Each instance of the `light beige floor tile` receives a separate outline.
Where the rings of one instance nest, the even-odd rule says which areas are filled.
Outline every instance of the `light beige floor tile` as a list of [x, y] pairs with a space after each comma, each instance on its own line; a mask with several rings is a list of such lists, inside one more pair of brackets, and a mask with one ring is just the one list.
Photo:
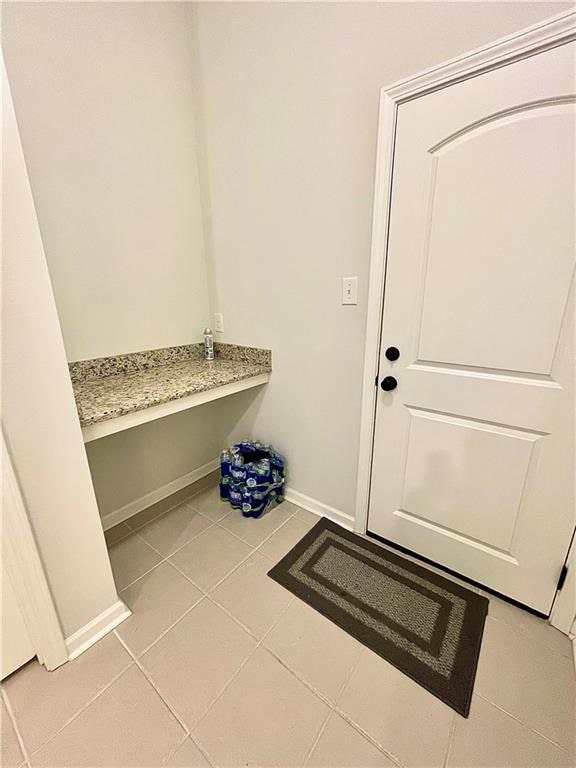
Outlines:
[[141, 658], [142, 664], [156, 684], [158, 689], [190, 727], [199, 719], [254, 648], [257, 643], [243, 629], [217, 606], [205, 599], [194, 608], [148, 651]]
[[530, 727], [567, 748], [574, 728], [575, 716], [575, 685], [573, 660], [544, 648], [541, 644], [531, 641], [527, 633], [516, 630], [504, 622], [488, 619], [486, 623], [475, 687], [475, 692], [497, 705]]
[[258, 518], [247, 518], [243, 516], [240, 510], [234, 510], [226, 517], [220, 523], [224, 528], [237, 536], [251, 546], [258, 546], [297, 512], [297, 507], [286, 501], [279, 505], [275, 506]]
[[132, 611], [132, 615], [118, 626], [117, 632], [134, 654], [139, 655], [167, 629], [174, 623], [191, 607], [202, 598], [202, 593], [169, 563], [162, 563], [121, 592], [119, 596]]
[[312, 768], [395, 768], [395, 763], [386, 756], [336, 713], [332, 713], [326, 727], [306, 764]]
[[29, 752], [37, 749], [133, 661], [114, 635], [109, 634], [76, 659], [65, 664], [50, 673], [36, 661], [31, 662], [5, 681], [4, 685], [23, 741]]
[[137, 530], [165, 513], [175, 507], [189, 500], [193, 494], [195, 484], [191, 484], [150, 506], [129, 518], [125, 523], [133, 530]]
[[302, 765], [329, 711], [326, 705], [262, 648], [258, 649], [234, 679], [195, 730], [198, 740], [219, 766], [248, 766], [272, 768], [283, 766], [294, 768]]
[[170, 757], [163, 765], [173, 768], [210, 768], [210, 764], [198, 748], [189, 737], [184, 742]]
[[543, 619], [515, 606], [488, 594], [484, 593], [490, 602], [488, 615], [492, 618], [504, 622], [517, 629], [527, 633], [530, 639], [539, 643], [554, 651], [570, 657], [572, 653], [572, 645], [570, 639]]
[[313, 525], [295, 517], [287, 522], [260, 547], [259, 551], [268, 557], [276, 563], [284, 557], [301, 539], [313, 526]]
[[152, 766], [156, 768], [183, 738], [185, 732], [137, 666], [132, 666], [46, 745], [30, 759], [33, 768], [58, 766], [119, 768]]
[[193, 539], [214, 523], [197, 512], [189, 504], [184, 503], [167, 512], [138, 530], [139, 535], [164, 556], [168, 556]]
[[210, 590], [234, 568], [252, 552], [251, 548], [220, 527], [214, 526], [203, 533], [172, 556], [171, 561], [197, 584], [202, 589], [206, 591]]
[[121, 523], [109, 529], [104, 532], [107, 546], [109, 547], [126, 537], [132, 533], [131, 529], [125, 523]]
[[313, 513], [307, 510], [301, 508], [297, 508], [296, 518], [301, 520], [311, 526], [313, 526], [319, 522], [322, 518], [320, 516]]
[[126, 522], [126, 524], [132, 531], [136, 531], [146, 525], [153, 520], [160, 517], [173, 507], [176, 506], [176, 502], [172, 501], [163, 500], [147, 508], [129, 518]]
[[109, 548], [109, 555], [117, 590], [120, 591], [152, 568], [162, 560], [161, 556], [157, 553], [135, 534], [128, 536]]
[[220, 499], [219, 488], [220, 487], [216, 486], [203, 491], [192, 497], [189, 502], [193, 508], [212, 520], [216, 522], [220, 520], [231, 512], [231, 507], [229, 503]]
[[16, 768], [22, 764], [24, 759], [16, 733], [11, 719], [3, 700], [1, 700], [0, 757], [0, 765], [4, 768]]
[[567, 753], [531, 731], [489, 703], [475, 696], [472, 703], [469, 719], [456, 717], [456, 725], [447, 765], [451, 768], [538, 768], [570, 768], [572, 762]]
[[420, 767], [432, 768], [443, 765], [446, 756], [455, 713], [434, 696], [384, 660], [367, 649], [363, 649], [358, 665], [353, 672], [337, 705], [348, 717], [407, 768]]
[[259, 640], [294, 599], [292, 594], [272, 580], [267, 574], [271, 566], [270, 561], [256, 552], [234, 571], [212, 592], [211, 597], [240, 621], [241, 621]]
[[299, 599], [295, 599], [290, 607], [265, 639], [265, 645], [291, 669], [311, 684], [313, 688], [323, 694], [329, 701], [334, 702], [343, 684], [363, 647], [360, 643], [315, 610]]

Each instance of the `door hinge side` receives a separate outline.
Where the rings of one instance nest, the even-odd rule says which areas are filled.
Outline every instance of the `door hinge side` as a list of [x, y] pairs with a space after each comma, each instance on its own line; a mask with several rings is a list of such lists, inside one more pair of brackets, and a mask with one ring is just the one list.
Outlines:
[[566, 564], [565, 563], [562, 567], [558, 581], [557, 587], [557, 591], [563, 590], [562, 589], [566, 580], [568, 572], [568, 568]]

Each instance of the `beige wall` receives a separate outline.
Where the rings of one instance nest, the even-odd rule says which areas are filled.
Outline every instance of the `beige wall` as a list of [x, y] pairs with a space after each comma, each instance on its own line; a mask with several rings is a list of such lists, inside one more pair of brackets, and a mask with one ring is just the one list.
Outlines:
[[3, 75], [2, 90], [3, 163], [2, 254], [2, 426], [65, 637], [69, 636], [114, 604], [117, 598], [79, 427], [55, 305], [7, 82]]
[[[66, 3], [17, 3], [4, 5], [3, 46], [68, 359], [75, 360], [198, 341], [210, 320], [195, 139], [196, 117], [193, 53], [194, 7], [189, 3]], [[217, 457], [220, 446], [217, 442], [218, 429], [208, 408], [100, 440], [87, 447], [101, 515], [142, 497]]]
[[74, 360], [199, 341], [209, 315], [195, 139], [195, 114], [192, 65], [192, 5], [188, 3], [47, 3], [5, 3], [3, 9], [3, 45], [25, 154], [68, 358]]
[[[375, 161], [379, 88], [565, 9], [567, 5], [539, 3], [349, 3], [201, 3], [198, 12], [205, 151], [202, 161], [207, 205], [211, 212], [211, 231], [206, 234], [215, 271], [214, 310], [225, 313], [226, 341], [272, 347], [274, 364], [272, 381], [241, 422], [258, 437], [271, 441], [288, 456], [291, 487], [344, 512], [353, 515], [358, 451], [362, 368]], [[359, 276], [359, 306], [340, 306], [341, 276]]]

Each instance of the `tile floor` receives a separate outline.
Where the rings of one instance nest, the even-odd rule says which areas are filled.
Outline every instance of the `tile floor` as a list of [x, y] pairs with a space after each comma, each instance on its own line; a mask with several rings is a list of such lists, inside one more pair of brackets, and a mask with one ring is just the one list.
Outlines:
[[547, 768], [574, 766], [575, 680], [571, 646], [567, 638], [542, 621], [499, 600], [491, 599], [470, 718], [464, 719], [266, 576], [267, 570], [307, 532], [318, 518], [286, 502], [259, 520], [247, 520], [219, 501], [216, 489], [208, 489], [165, 512], [161, 504], [106, 533], [119, 594], [134, 614], [83, 655], [50, 674], [33, 661], [6, 680], [2, 686], [2, 767], [45, 766], [251, 766], [255, 768], [278, 766], [354, 767]]

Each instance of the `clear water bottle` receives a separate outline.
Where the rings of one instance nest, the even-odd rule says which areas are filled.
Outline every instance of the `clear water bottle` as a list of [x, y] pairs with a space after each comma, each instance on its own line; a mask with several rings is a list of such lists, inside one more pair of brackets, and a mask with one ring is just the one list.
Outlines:
[[204, 338], [205, 360], [214, 360], [214, 347], [213, 334], [211, 328], [206, 328], [204, 331]]

